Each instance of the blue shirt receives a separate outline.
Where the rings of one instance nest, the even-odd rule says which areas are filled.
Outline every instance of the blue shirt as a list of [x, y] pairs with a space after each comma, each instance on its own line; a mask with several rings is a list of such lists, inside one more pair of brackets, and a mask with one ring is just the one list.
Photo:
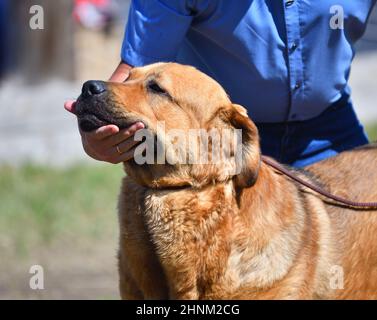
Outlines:
[[317, 116], [344, 94], [349, 94], [348, 81], [351, 63], [354, 55], [354, 44], [364, 33], [369, 15], [376, 0], [216, 0], [132, 0], [122, 51], [122, 60], [134, 66], [139, 66], [160, 61], [174, 61], [195, 66], [217, 80], [225, 89], [233, 102], [243, 105], [248, 109], [249, 116], [256, 122], [277, 122], [306, 120]]

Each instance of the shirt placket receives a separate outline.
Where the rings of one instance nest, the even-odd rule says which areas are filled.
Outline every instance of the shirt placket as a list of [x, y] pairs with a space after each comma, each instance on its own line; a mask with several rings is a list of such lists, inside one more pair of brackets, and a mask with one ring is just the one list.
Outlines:
[[300, 20], [298, 4], [298, 0], [283, 0], [284, 8], [286, 32], [287, 57], [290, 95], [290, 104], [287, 116], [287, 121], [294, 121], [300, 119], [300, 111], [299, 107], [303, 97], [304, 89], [303, 63], [302, 56], [302, 51], [300, 35]]

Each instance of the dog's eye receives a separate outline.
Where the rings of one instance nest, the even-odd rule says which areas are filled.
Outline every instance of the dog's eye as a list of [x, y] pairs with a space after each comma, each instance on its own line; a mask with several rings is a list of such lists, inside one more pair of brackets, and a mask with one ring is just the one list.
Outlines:
[[147, 83], [147, 88], [152, 92], [158, 94], [167, 94], [167, 91], [160, 87], [158, 83], [156, 81], [152, 80]]

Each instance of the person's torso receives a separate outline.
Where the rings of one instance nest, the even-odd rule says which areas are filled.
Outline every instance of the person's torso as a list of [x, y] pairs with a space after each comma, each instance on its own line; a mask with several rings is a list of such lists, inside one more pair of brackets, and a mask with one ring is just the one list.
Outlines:
[[369, 14], [376, 0], [297, 0], [293, 1], [285, 0], [198, 0], [196, 4], [193, 21], [177, 58], [178, 62], [194, 65], [220, 82], [224, 87], [234, 102], [244, 105], [249, 111], [251, 118], [257, 122], [278, 122], [304, 120], [312, 118], [320, 114], [332, 103], [339, 99], [344, 92], [349, 93], [347, 83], [354, 52], [353, 46], [364, 32]]

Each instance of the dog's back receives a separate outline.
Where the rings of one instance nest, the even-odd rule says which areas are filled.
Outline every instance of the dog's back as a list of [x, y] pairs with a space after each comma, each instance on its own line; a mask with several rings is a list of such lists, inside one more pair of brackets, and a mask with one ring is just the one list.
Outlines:
[[[372, 299], [377, 299], [377, 210], [369, 210], [349, 209], [338, 205], [334, 205], [333, 201], [324, 199], [326, 208], [330, 218], [332, 231], [334, 236], [339, 254], [339, 259], [332, 269], [334, 286], [340, 286], [333, 298]], [[360, 202], [377, 202], [377, 143], [366, 146], [342, 153], [337, 156], [312, 165], [306, 169], [313, 173], [323, 184], [325, 189], [332, 193], [347, 199]]]

